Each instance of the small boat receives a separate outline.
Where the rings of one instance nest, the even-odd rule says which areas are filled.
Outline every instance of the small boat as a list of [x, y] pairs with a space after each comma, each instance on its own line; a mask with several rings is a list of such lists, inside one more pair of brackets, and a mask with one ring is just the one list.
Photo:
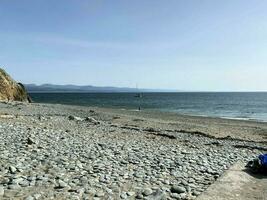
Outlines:
[[[134, 96], [137, 98], [142, 98], [143, 97], [142, 93], [138, 93]], [[137, 93], [139, 91], [138, 86], [136, 83], [136, 87]]]

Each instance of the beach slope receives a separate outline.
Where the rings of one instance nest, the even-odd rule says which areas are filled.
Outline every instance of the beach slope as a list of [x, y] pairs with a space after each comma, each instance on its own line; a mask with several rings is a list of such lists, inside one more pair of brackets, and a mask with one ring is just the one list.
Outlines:
[[0, 199], [139, 199], [193, 199], [198, 197], [220, 178], [229, 168], [239, 161], [244, 163], [262, 153], [266, 152], [266, 135], [264, 135], [265, 123], [250, 122], [220, 119], [183, 116], [178, 116], [164, 113], [142, 112], [73, 106], [41, 104], [31, 104], [19, 102], [0, 103]]

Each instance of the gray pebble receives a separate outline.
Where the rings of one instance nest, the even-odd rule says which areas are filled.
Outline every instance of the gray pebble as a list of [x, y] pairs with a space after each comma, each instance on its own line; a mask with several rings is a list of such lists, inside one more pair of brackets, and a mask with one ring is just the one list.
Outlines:
[[148, 196], [152, 194], [153, 192], [153, 190], [149, 188], [145, 188], [142, 193], [144, 196]]
[[12, 174], [14, 174], [17, 170], [14, 166], [10, 166], [9, 169]]
[[127, 199], [128, 196], [127, 196], [126, 192], [122, 192], [120, 196], [122, 200], [123, 199]]
[[187, 192], [185, 191], [187, 190], [183, 187], [179, 186], [172, 186], [171, 191], [173, 193], [178, 193], [179, 194]]
[[61, 180], [59, 180], [58, 183], [59, 188], [64, 188], [68, 187], [68, 184]]
[[1, 185], [0, 187], [0, 197], [3, 196], [5, 191], [3, 187]]
[[34, 200], [34, 197], [33, 196], [29, 196], [24, 199], [26, 200]]

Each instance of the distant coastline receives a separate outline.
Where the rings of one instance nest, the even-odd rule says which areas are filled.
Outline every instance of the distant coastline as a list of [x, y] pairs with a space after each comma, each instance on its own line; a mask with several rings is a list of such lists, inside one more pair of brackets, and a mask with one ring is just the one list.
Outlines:
[[87, 85], [83, 86], [73, 85], [64, 85], [44, 84], [40, 85], [32, 84], [24, 84], [24, 85], [28, 91], [28, 92], [33, 93], [132, 93], [159, 92], [179, 92], [178, 90], [158, 89], [148, 89], [142, 88], [138, 89], [138, 88], [118, 87], [109, 87], [111, 86], [104, 87]]

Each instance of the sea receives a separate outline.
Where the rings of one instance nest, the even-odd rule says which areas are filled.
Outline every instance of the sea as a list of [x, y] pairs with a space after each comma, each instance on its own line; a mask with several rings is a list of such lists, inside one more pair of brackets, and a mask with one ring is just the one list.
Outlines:
[[234, 119], [260, 121], [267, 122], [267, 92], [179, 92], [177, 93], [144, 93], [141, 95], [133, 93], [31, 93], [30, 95], [35, 103], [41, 103], [61, 104], [85, 106], [101, 107], [121, 109], [136, 110], [140, 108], [142, 110], [168, 112], [187, 115], [200, 116], [214, 117]]

